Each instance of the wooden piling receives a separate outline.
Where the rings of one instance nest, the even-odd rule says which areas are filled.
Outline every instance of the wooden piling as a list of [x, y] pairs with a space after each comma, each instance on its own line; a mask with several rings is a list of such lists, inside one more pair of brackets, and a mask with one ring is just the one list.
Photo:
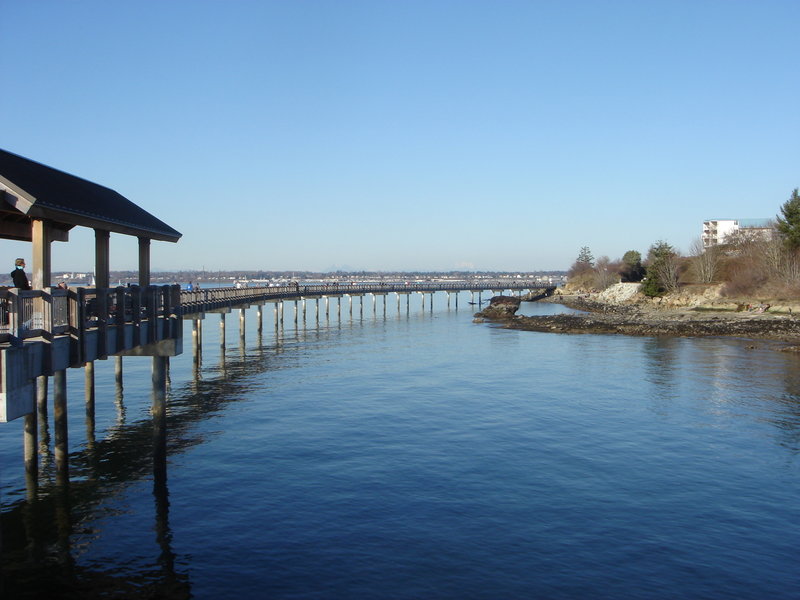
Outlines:
[[86, 362], [84, 367], [85, 373], [85, 412], [87, 432], [87, 440], [93, 445], [95, 434], [95, 405], [96, 401], [95, 392], [95, 376], [94, 361]]
[[118, 388], [123, 389], [123, 356], [115, 356], [115, 383]]
[[60, 476], [62, 480], [66, 480], [68, 476], [69, 465], [68, 464], [68, 429], [67, 406], [67, 391], [66, 370], [60, 370], [55, 372], [53, 376], [54, 406], [54, 452], [57, 477]]
[[37, 419], [38, 411], [35, 410], [24, 416], [23, 442], [25, 471], [34, 481], [38, 476], [38, 428]]
[[165, 469], [167, 448], [166, 443], [166, 433], [167, 429], [166, 416], [166, 380], [167, 376], [166, 357], [156, 356], [152, 358], [152, 403], [151, 412], [153, 420], [153, 454], [154, 470], [159, 472], [162, 476], [167, 476], [161, 469]]

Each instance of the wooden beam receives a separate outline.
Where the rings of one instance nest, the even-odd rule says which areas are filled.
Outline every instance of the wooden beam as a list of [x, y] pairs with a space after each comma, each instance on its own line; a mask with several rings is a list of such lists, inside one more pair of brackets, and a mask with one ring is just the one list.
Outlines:
[[110, 276], [110, 232], [106, 230], [95, 229], [95, 279], [97, 288], [108, 288]]
[[139, 286], [144, 287], [150, 285], [150, 245], [151, 241], [150, 238], [144, 237], [138, 237], [139, 255]]
[[32, 222], [32, 236], [33, 240], [32, 255], [32, 276], [31, 287], [34, 289], [43, 289], [51, 285], [51, 266], [50, 229], [46, 221], [35, 218]]

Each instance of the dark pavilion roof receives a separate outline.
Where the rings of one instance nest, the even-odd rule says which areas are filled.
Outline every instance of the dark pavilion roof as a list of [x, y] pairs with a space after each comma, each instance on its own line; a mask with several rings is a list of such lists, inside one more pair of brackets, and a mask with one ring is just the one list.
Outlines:
[[94, 228], [122, 234], [164, 241], [177, 242], [182, 235], [177, 231], [115, 191], [111, 189], [0, 149], [0, 238], [30, 240], [30, 218], [48, 219], [52, 226], [65, 232], [75, 226]]

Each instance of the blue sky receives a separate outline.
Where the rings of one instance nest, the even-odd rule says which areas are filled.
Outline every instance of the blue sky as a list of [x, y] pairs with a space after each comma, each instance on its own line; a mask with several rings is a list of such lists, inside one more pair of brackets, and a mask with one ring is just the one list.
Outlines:
[[[224, 0], [54, 1], [0, 0], [0, 68], [5, 86], [0, 101], [0, 147], [113, 188], [183, 233], [180, 243], [153, 242], [153, 270], [192, 269], [548, 270], [569, 268], [582, 246], [615, 259], [631, 249], [642, 251], [661, 238], [685, 252], [707, 218], [772, 218], [800, 181], [800, 75], [796, 25], [800, 20], [799, 1], [601, 1], [306, 1]], [[70, 242], [54, 244], [53, 270], [93, 268], [93, 232], [73, 230]], [[136, 269], [136, 240], [112, 234], [111, 269]], [[16, 255], [30, 256], [27, 245], [2, 240], [0, 247], [7, 263]]]

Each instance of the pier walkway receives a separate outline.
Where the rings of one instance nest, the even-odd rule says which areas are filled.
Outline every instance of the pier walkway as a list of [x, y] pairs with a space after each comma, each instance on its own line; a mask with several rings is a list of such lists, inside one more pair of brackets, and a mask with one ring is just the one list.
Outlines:
[[[111, 356], [174, 356], [182, 352], [182, 319], [201, 320], [206, 313], [224, 313], [274, 303], [276, 320], [283, 318], [283, 303], [316, 300], [319, 311], [319, 300], [350, 298], [355, 297], [397, 295], [399, 309], [401, 295], [406, 295], [406, 302], [414, 294], [428, 295], [432, 306], [434, 293], [443, 292], [454, 295], [457, 308], [459, 291], [477, 293], [479, 303], [484, 290], [498, 294], [507, 290], [537, 296], [550, 295], [556, 286], [536, 282], [511, 279], [425, 282], [359, 282], [231, 288], [211, 288], [191, 291], [181, 290], [178, 285], [156, 286], [127, 286], [112, 288], [49, 288], [37, 290], [0, 289], [0, 422], [6, 422], [29, 413], [34, 409], [35, 378], [54, 375], [68, 368], [79, 368]], [[263, 314], [258, 310], [259, 328]]]
[[511, 279], [505, 280], [477, 280], [453, 281], [409, 282], [398, 281], [380, 282], [355, 282], [305, 285], [300, 283], [281, 286], [271, 286], [236, 288], [213, 288], [190, 291], [186, 290], [180, 292], [180, 314], [186, 318], [194, 318], [203, 313], [250, 306], [270, 302], [301, 301], [307, 299], [318, 299], [340, 297], [359, 297], [367, 295], [406, 294], [432, 294], [438, 292], [455, 293], [466, 291], [481, 293], [487, 291], [499, 294], [506, 290], [521, 292], [526, 291], [530, 294], [546, 296], [551, 294], [557, 287], [549, 283]]
[[[23, 442], [26, 479], [32, 497], [37, 484], [39, 447], [37, 422], [48, 422], [48, 392], [51, 388], [54, 429], [53, 452], [57, 481], [68, 481], [67, 368], [83, 368], [85, 375], [84, 397], [88, 439], [93, 439], [95, 412], [94, 361], [115, 357], [115, 377], [121, 385], [123, 356], [151, 357], [152, 409], [154, 436], [154, 465], [165, 465], [166, 447], [167, 382], [169, 358], [183, 352], [183, 320], [193, 320], [193, 343], [196, 351], [202, 321], [207, 313], [219, 313], [223, 331], [226, 313], [239, 308], [242, 331], [247, 307], [257, 306], [259, 332], [265, 304], [274, 303], [276, 326], [282, 322], [284, 302], [293, 302], [295, 323], [300, 303], [305, 317], [306, 300], [315, 300], [318, 317], [322, 300], [327, 314], [329, 298], [348, 299], [360, 296], [362, 312], [364, 296], [372, 295], [374, 312], [377, 297], [383, 296], [384, 312], [388, 294], [397, 294], [398, 311], [403, 294], [408, 306], [412, 294], [421, 294], [424, 309], [427, 294], [432, 309], [436, 292], [447, 292], [447, 301], [462, 292], [477, 293], [480, 304], [482, 292], [528, 291], [528, 298], [550, 295], [556, 286], [516, 279], [494, 280], [333, 283], [181, 290], [178, 285], [151, 286], [151, 241], [177, 243], [182, 234], [113, 189], [0, 149], [0, 239], [30, 242], [31, 278], [17, 276], [14, 288], [0, 288], [0, 423], [24, 417]], [[94, 286], [66, 288], [53, 285], [52, 262], [53, 244], [69, 242], [70, 232], [77, 227], [94, 231]], [[111, 234], [136, 237], [138, 248], [138, 284], [115, 288], [110, 285]], [[14, 263], [23, 270], [25, 263], [21, 258]]]

